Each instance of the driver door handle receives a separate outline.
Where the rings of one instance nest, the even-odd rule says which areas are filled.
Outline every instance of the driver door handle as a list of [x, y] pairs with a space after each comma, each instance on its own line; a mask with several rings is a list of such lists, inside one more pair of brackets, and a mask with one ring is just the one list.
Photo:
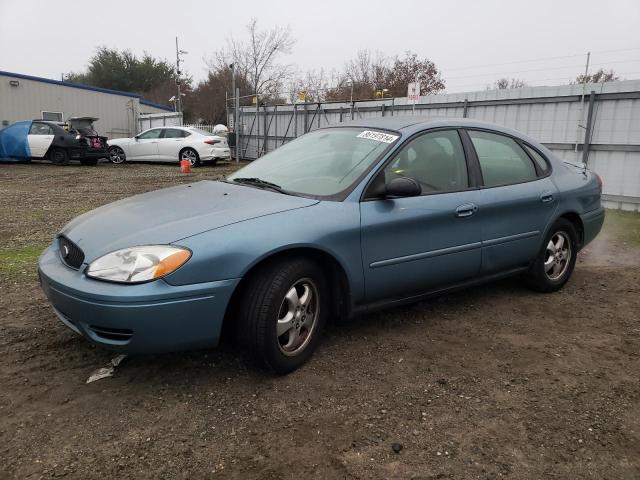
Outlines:
[[455, 211], [456, 217], [462, 218], [471, 216], [472, 215], [478, 210], [478, 206], [473, 203], [467, 203], [469, 204], [464, 204], [457, 207]]

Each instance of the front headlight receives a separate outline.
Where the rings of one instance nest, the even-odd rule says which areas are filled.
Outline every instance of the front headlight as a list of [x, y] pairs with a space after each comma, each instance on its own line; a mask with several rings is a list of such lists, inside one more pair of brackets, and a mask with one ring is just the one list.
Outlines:
[[149, 246], [140, 246], [128, 248], [109, 253], [97, 259], [90, 264], [86, 272], [87, 276], [97, 279], [125, 283], [139, 283], [154, 280], [165, 276], [173, 272], [190, 259], [191, 251], [181, 247], [157, 245]]

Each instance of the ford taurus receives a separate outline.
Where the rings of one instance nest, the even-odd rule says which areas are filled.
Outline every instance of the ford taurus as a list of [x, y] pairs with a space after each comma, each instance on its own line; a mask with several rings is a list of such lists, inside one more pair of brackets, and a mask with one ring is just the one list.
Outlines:
[[554, 292], [570, 279], [578, 251], [599, 234], [604, 218], [599, 177], [584, 166], [563, 161], [534, 139], [504, 127], [463, 119], [426, 120], [413, 117], [393, 117], [317, 129], [258, 159], [222, 181], [203, 181], [142, 194], [107, 205], [82, 215], [65, 226], [39, 260], [40, 282], [60, 321], [92, 342], [114, 350], [131, 353], [163, 352], [216, 346], [223, 328], [235, 332], [239, 347], [268, 367], [282, 373], [296, 369], [310, 357], [329, 318], [347, 318], [376, 309], [422, 299], [429, 295], [518, 274], [537, 292]]

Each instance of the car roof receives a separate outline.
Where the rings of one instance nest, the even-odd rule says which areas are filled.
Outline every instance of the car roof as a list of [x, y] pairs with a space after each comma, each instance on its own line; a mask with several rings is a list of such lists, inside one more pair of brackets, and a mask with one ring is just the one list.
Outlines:
[[337, 125], [327, 126], [350, 126], [354, 127], [395, 130], [400, 132], [405, 136], [409, 136], [413, 134], [427, 129], [443, 127], [462, 128], [472, 128], [490, 130], [517, 137], [538, 146], [539, 142], [523, 133], [497, 124], [467, 118], [447, 117], [435, 117], [429, 118], [406, 115], [384, 117], [356, 119], [343, 122]]
[[49, 120], [35, 119], [31, 121], [35, 123], [43, 123], [53, 125], [61, 126], [65, 125], [65, 122], [53, 121]]

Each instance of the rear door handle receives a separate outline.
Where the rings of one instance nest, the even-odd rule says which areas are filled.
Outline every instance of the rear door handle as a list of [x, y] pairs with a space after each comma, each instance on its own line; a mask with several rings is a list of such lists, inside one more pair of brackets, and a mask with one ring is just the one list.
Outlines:
[[540, 201], [543, 203], [547, 203], [553, 201], [554, 197], [552, 193], [550, 192], [543, 192], [540, 196]]
[[474, 214], [478, 209], [477, 205], [473, 204], [474, 203], [470, 203], [468, 204], [464, 204], [457, 207], [455, 212], [457, 217], [468, 217]]

